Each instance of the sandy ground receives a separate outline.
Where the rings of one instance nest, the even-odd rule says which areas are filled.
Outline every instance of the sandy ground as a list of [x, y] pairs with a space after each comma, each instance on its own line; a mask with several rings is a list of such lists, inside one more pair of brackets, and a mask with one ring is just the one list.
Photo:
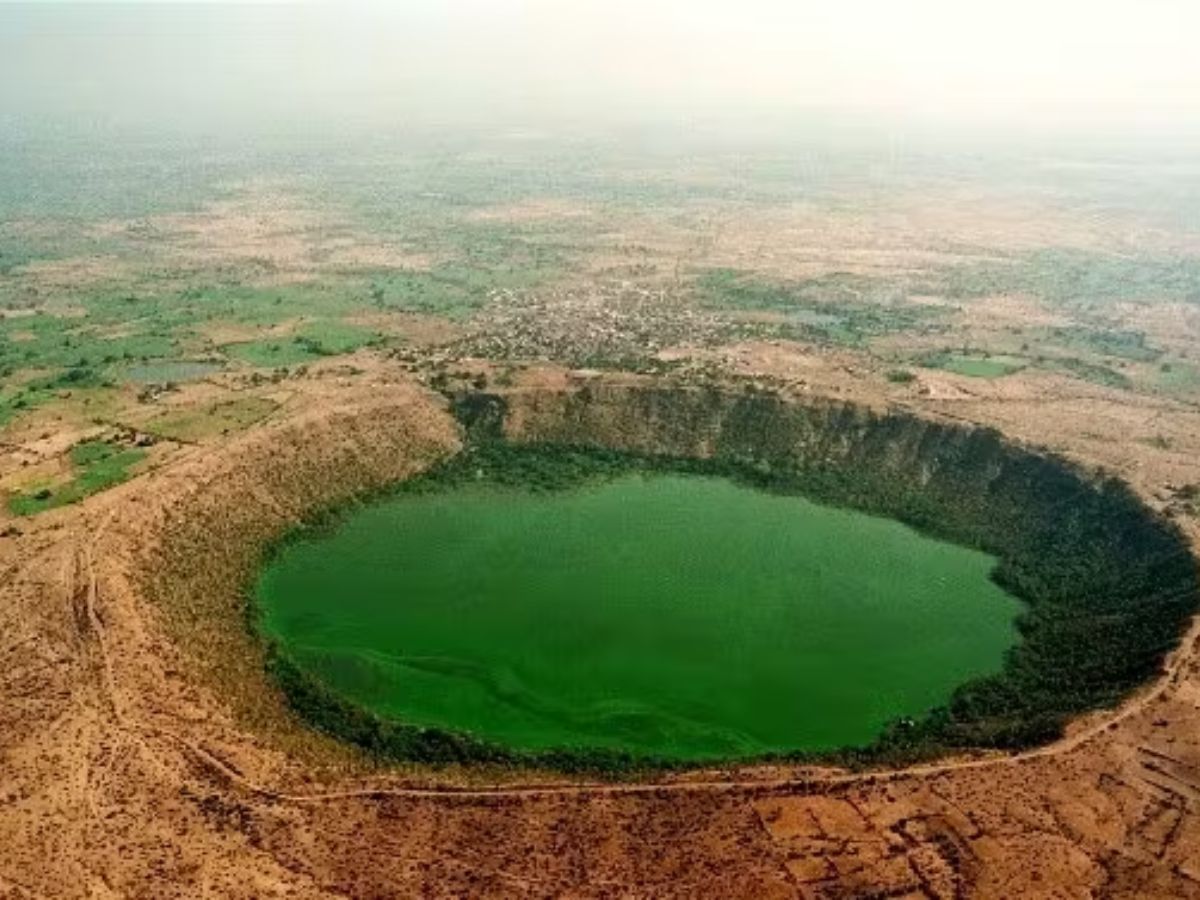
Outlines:
[[[0, 542], [4, 601], [0, 614], [0, 896], [16, 898], [129, 897], [924, 897], [1200, 897], [1200, 668], [1194, 631], [1160, 679], [1123, 707], [1079, 723], [1064, 742], [1021, 756], [955, 760], [904, 772], [863, 774], [773, 768], [693, 773], [654, 783], [580, 784], [532, 776], [524, 783], [449, 772], [372, 772], [321, 748], [287, 743], [288, 725], [258, 727], [205, 664], [221, 656], [220, 647], [179, 643], [168, 613], [147, 598], [145, 571], [198, 520], [209, 530], [210, 552], [197, 567], [226, 565], [225, 548], [284, 526], [316, 499], [337, 494], [335, 471], [398, 478], [457, 446], [453, 425], [437, 399], [383, 365], [353, 377], [317, 377], [295, 382], [292, 398], [272, 422], [221, 445], [183, 447], [157, 470]], [[1135, 409], [1093, 387], [1043, 385], [1038, 404], [1006, 387], [960, 391], [885, 388], [824, 361], [804, 367], [778, 346], [740, 348], [746, 368], [805, 373], [808, 389], [874, 404], [899, 403], [929, 414], [993, 423], [1122, 472], [1152, 503], [1198, 450], [1200, 415], [1189, 408]], [[1143, 447], [1127, 439], [1150, 422], [1172, 439], [1171, 449]], [[532, 377], [547, 385], [568, 377], [552, 370]]]

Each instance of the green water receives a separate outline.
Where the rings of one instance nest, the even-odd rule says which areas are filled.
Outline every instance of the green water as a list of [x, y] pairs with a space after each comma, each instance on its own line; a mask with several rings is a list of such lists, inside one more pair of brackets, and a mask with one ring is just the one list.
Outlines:
[[478, 486], [392, 498], [353, 512], [333, 533], [288, 544], [263, 573], [257, 586], [262, 629], [304, 668], [346, 696], [381, 714], [418, 724], [461, 730], [515, 748], [610, 747], [689, 760], [869, 743], [890, 718], [919, 714], [945, 700], [957, 683], [1001, 668], [1003, 651], [1014, 642], [1018, 603], [988, 579], [992, 557], [918, 535], [896, 522], [749, 489], [719, 478], [638, 475], [570, 491], [542, 493]]

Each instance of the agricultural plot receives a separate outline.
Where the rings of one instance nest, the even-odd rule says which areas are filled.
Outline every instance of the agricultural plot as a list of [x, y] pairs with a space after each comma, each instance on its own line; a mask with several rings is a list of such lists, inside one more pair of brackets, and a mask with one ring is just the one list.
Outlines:
[[703, 306], [727, 312], [766, 312], [778, 314], [780, 323], [801, 337], [825, 343], [849, 346], [864, 346], [874, 337], [899, 332], [938, 333], [942, 310], [905, 304], [906, 290], [903, 281], [837, 275], [794, 282], [775, 282], [747, 272], [720, 269], [706, 272], [698, 278], [696, 290]]
[[243, 430], [264, 419], [278, 408], [278, 404], [265, 398], [251, 396], [225, 400], [197, 408], [165, 413], [149, 421], [145, 427], [148, 431], [158, 436], [182, 442], [195, 442]]
[[104, 440], [88, 440], [75, 445], [68, 453], [72, 474], [66, 482], [42, 485], [8, 497], [8, 509], [16, 515], [26, 516], [77, 502], [93, 494], [125, 481], [131, 476], [131, 469], [146, 457], [146, 451], [138, 447], [132, 447]]
[[1102, 310], [1105, 305], [1120, 300], [1142, 300], [1200, 302], [1200, 262], [1189, 256], [1167, 256], [1155, 254], [1120, 255], [1055, 248], [1047, 248], [996, 262], [967, 264], [942, 270], [920, 287], [922, 291], [967, 300], [1010, 294], [1025, 294], [1037, 297], [1055, 305], [1068, 306], [1084, 311], [1091, 309]]
[[1017, 372], [1026, 367], [1026, 361], [1013, 357], [978, 354], [942, 352], [923, 357], [918, 361], [921, 366], [933, 369], [940, 369], [969, 377], [982, 378], [998, 378]]

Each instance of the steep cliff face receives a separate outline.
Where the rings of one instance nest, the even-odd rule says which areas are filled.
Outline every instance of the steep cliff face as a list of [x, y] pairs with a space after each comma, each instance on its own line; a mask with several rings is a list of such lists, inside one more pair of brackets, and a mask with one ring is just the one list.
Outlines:
[[614, 449], [641, 456], [708, 459], [715, 468], [778, 490], [798, 491], [818, 500], [893, 517], [938, 537], [982, 549], [1000, 558], [994, 578], [1029, 604], [1019, 623], [1023, 640], [1010, 654], [1003, 674], [963, 685], [949, 706], [911, 734], [892, 734], [890, 741], [935, 740], [938, 744], [1018, 746], [1055, 736], [1069, 714], [1115, 701], [1159, 670], [1164, 655], [1178, 640], [1198, 604], [1196, 568], [1187, 543], [1175, 527], [1146, 508], [1124, 484], [1060, 459], [1014, 445], [993, 430], [937, 422], [900, 412], [881, 412], [832, 401], [797, 402], [772, 393], [645, 384], [619, 385], [599, 383], [568, 389], [463, 395], [454, 406], [473, 441]]
[[799, 403], [766, 391], [733, 392], [716, 389], [663, 386], [596, 385], [570, 390], [480, 394], [460, 399], [457, 409], [470, 429], [485, 427], [511, 441], [537, 443], [588, 443], [638, 452], [677, 456], [719, 457], [787, 465], [808, 465], [853, 460], [868, 460], [900, 468], [916, 460], [936, 465], [938, 459], [957, 457], [966, 443], [1005, 449], [996, 432], [948, 426], [905, 414], [881, 414], [855, 405], [824, 400]]
[[[1052, 518], [1057, 526], [1076, 509], [1109, 499], [1138, 506], [1126, 490], [1060, 459], [1031, 452], [1010, 443], [994, 430], [942, 423], [900, 412], [882, 412], [826, 400], [801, 403], [770, 393], [670, 387], [597, 385], [571, 390], [478, 394], [459, 399], [455, 407], [469, 432], [476, 438], [500, 438], [515, 443], [593, 446], [642, 454], [719, 460], [750, 468], [836, 501], [862, 505], [920, 520], [926, 528], [943, 519], [959, 542], [980, 543], [978, 531], [996, 532], [1011, 525], [1018, 531], [1036, 530]], [[1143, 521], [1151, 531], [1162, 524]]]

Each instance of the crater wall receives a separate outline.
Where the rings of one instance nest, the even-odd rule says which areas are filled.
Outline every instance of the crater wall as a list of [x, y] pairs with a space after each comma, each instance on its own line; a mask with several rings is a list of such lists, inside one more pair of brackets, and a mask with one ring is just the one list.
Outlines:
[[931, 420], [900, 411], [880, 411], [829, 400], [797, 401], [766, 391], [596, 383], [565, 390], [461, 395], [453, 404], [472, 439], [613, 449], [653, 455], [705, 458], [770, 488], [798, 491], [818, 500], [896, 518], [937, 537], [984, 550], [1000, 558], [994, 578], [1029, 605], [1018, 622], [1022, 640], [1009, 654], [1003, 674], [963, 685], [949, 705], [920, 726], [884, 736], [897, 749], [910, 745], [1022, 747], [1055, 738], [1070, 715], [1114, 702], [1159, 671], [1165, 656], [1184, 632], [1198, 602], [1196, 568], [1187, 541], [1173, 524], [1151, 511], [1119, 480], [1012, 442], [995, 430]]
[[[717, 471], [774, 490], [799, 492], [815, 500], [899, 519], [931, 535], [986, 551], [1000, 559], [994, 578], [1028, 604], [1018, 623], [1021, 636], [1000, 674], [962, 685], [947, 705], [919, 722], [897, 722], [866, 755], [872, 763], [897, 763], [965, 747], [1019, 748], [1053, 740], [1072, 715], [1117, 701], [1158, 672], [1198, 605], [1196, 568], [1185, 538], [1117, 480], [1008, 441], [994, 430], [926, 419], [907, 413], [728, 387], [693, 387], [648, 380], [615, 382], [600, 379], [571, 387], [467, 391], [450, 397], [466, 445], [538, 444], [574, 452], [622, 452], [638, 458], [705, 459]], [[383, 391], [367, 401], [291, 421], [233, 447], [223, 470], [210, 468], [178, 497], [158, 533], [151, 565], [142, 566], [145, 592], [158, 601], [210, 683], [231, 699], [251, 724], [289, 734], [263, 670], [269, 660], [246, 626], [246, 587], [266, 546], [288, 528], [416, 473], [458, 447], [451, 417], [426, 400], [390, 398]], [[281, 658], [273, 668], [291, 708], [310, 724], [390, 758], [429, 761], [506, 761], [498, 749], [427, 729], [418, 734], [368, 716], [303, 678]]]

